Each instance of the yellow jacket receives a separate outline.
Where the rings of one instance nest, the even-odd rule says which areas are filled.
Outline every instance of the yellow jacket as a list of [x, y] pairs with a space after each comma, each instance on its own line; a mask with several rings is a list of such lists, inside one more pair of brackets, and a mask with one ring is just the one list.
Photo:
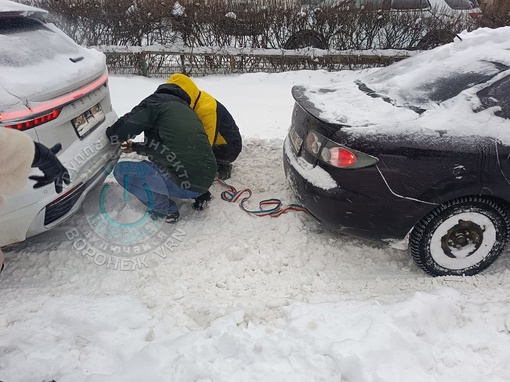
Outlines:
[[190, 107], [197, 113], [203, 125], [211, 146], [216, 145], [225, 145], [227, 143], [223, 136], [218, 132], [218, 124], [217, 103], [216, 99], [204, 91], [201, 91], [191, 79], [184, 74], [176, 73], [171, 76], [166, 83], [177, 85], [189, 95], [191, 99]]

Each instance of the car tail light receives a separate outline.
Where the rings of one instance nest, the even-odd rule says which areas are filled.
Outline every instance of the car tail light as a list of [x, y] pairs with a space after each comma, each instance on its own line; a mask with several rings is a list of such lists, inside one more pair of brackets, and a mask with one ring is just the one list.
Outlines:
[[307, 150], [315, 156], [318, 157], [318, 155], [322, 147], [323, 143], [321, 139], [322, 136], [317, 133], [313, 131], [310, 131], [307, 136], [306, 142], [306, 146]]
[[23, 109], [4, 112], [0, 113], [0, 123], [7, 124], [6, 128], [11, 128], [21, 130], [25, 130], [30, 129], [58, 118], [61, 111], [64, 106], [77, 100], [97, 89], [102, 86], [107, 86], [108, 74], [106, 73], [91, 83], [73, 92], [64, 95], [50, 101], [39, 104], [34, 107], [28, 107]]
[[58, 118], [61, 111], [61, 108], [55, 109], [49, 113], [29, 120], [6, 126], [8, 128], [16, 129], [22, 131], [27, 130], [32, 128], [43, 124]]
[[329, 163], [335, 166], [340, 168], [347, 167], [354, 165], [357, 159], [355, 154], [348, 150], [344, 148], [340, 147], [334, 147], [329, 150]]
[[328, 164], [338, 168], [349, 169], [357, 169], [372, 166], [378, 163], [378, 158], [344, 146], [331, 140], [315, 131], [311, 130], [307, 135], [305, 147], [308, 152], [318, 159]]

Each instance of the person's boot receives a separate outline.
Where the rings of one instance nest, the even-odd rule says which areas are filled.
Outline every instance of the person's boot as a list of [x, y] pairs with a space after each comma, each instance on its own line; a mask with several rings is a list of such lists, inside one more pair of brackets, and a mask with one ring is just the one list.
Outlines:
[[231, 177], [232, 167], [233, 167], [232, 164], [227, 162], [228, 163], [218, 163], [218, 165], [217, 170], [219, 179], [224, 180], [226, 180], [230, 178]]
[[192, 204], [193, 209], [198, 210], [203, 210], [208, 207], [208, 202], [211, 201], [212, 197], [210, 192], [208, 191], [203, 194], [202, 194], [195, 199], [193, 205]]
[[151, 211], [149, 215], [150, 215], [151, 219], [155, 221], [159, 221], [163, 220], [167, 223], [171, 224], [176, 223], [180, 216], [180, 214], [178, 211], [165, 215], [161, 213], [155, 211]]
[[165, 222], [168, 223], [173, 224], [177, 222], [180, 216], [179, 212], [177, 210], [176, 212], [168, 214], [165, 219]]

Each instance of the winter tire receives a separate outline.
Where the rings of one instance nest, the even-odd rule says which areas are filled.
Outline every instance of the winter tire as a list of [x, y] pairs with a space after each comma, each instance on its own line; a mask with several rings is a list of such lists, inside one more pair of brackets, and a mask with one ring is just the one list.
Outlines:
[[427, 273], [433, 276], [460, 275], [474, 275], [485, 269], [496, 260], [506, 246], [509, 236], [510, 226], [506, 210], [491, 200], [478, 197], [465, 197], [447, 202], [434, 210], [417, 223], [410, 235], [409, 251], [416, 264]]

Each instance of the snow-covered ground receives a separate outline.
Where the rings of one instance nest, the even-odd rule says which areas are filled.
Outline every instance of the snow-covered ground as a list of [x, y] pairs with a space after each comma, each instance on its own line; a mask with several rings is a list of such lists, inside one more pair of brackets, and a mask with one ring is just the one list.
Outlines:
[[[216, 184], [211, 188], [215, 198], [204, 212], [192, 211], [188, 202], [181, 203], [182, 220], [176, 225], [146, 227], [146, 239], [129, 230], [124, 238], [103, 230], [95, 217], [103, 205], [114, 221], [136, 222], [145, 212], [131, 197], [126, 200], [114, 179], [108, 179], [104, 187], [88, 197], [83, 209], [67, 224], [6, 251], [6, 268], [0, 279], [0, 382], [36, 382], [54, 380], [58, 382], [207, 382], [284, 382], [338, 381], [347, 382], [419, 382], [423, 381], [494, 382], [510, 381], [510, 260], [507, 252], [486, 272], [474, 277], [429, 278], [413, 264], [406, 252], [325, 232], [313, 219], [301, 212], [290, 212], [278, 218], [248, 216], [238, 205], [221, 200], [222, 185]], [[360, 75], [354, 72], [305, 71], [276, 74], [248, 74], [236, 76], [196, 78], [197, 84], [223, 102], [235, 116], [244, 138], [244, 148], [229, 182], [238, 189], [250, 187], [254, 194], [248, 204], [255, 209], [262, 198], [278, 197], [285, 203], [294, 202], [282, 169], [282, 143], [288, 129], [293, 102], [289, 91], [293, 84], [327, 84]], [[119, 115], [128, 111], [166, 79], [110, 77], [113, 104]]]

